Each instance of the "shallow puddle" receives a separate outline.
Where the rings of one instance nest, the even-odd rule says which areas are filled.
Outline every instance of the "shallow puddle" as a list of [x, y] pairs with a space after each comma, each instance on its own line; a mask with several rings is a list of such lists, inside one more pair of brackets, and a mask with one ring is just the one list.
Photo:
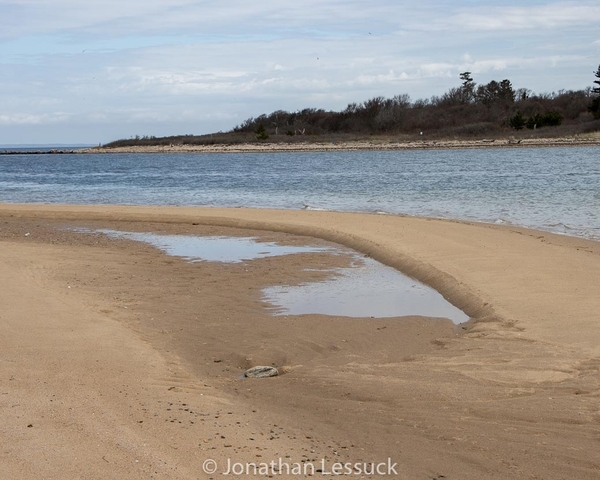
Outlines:
[[339, 275], [325, 281], [302, 284], [297, 286], [278, 286], [268, 287], [263, 290], [265, 300], [275, 306], [274, 311], [276, 315], [322, 314], [339, 316], [380, 318], [404, 316], [423, 316], [448, 318], [457, 324], [468, 321], [470, 317], [450, 303], [437, 291], [391, 268], [366, 257], [359, 266], [337, 270]]
[[[323, 282], [304, 283], [296, 286], [274, 286], [263, 289], [264, 300], [272, 305], [273, 315], [320, 314], [338, 316], [381, 318], [407, 316], [422, 316], [447, 318], [458, 324], [469, 320], [468, 316], [450, 303], [437, 291], [393, 269], [371, 259], [357, 257], [356, 266], [332, 271], [333, 277]], [[340, 249], [311, 246], [286, 246], [271, 242], [260, 242], [251, 237], [201, 236], [127, 232], [103, 229], [93, 231], [110, 237], [144, 242], [162, 250], [168, 255], [180, 257], [190, 262], [205, 261], [235, 263], [268, 257], [302, 253], [328, 252], [343, 253]]]
[[235, 263], [268, 257], [302, 253], [335, 252], [332, 248], [309, 246], [287, 246], [278, 244], [274, 242], [258, 242], [255, 238], [247, 237], [202, 236], [180, 235], [163, 235], [151, 233], [144, 233], [124, 232], [112, 230], [96, 230], [96, 232], [103, 233], [113, 238], [122, 238], [147, 243], [162, 250], [168, 255], [180, 257], [190, 262], [209, 261], [214, 262]]

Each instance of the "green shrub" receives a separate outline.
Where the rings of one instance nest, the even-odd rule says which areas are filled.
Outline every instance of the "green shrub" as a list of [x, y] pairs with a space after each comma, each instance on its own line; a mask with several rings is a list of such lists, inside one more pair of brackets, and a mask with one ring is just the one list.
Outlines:
[[593, 115], [595, 119], [600, 119], [600, 95], [596, 95], [598, 96], [593, 97], [589, 107], [588, 109]]
[[524, 116], [522, 115], [520, 111], [518, 111], [515, 115], [509, 118], [509, 125], [516, 130], [520, 130], [524, 128], [526, 124], [526, 120]]
[[526, 122], [526, 127], [529, 129], [540, 128], [548, 126], [558, 126], [562, 124], [563, 118], [562, 114], [557, 111], [550, 111], [544, 114], [540, 114], [538, 113], [534, 115], [529, 117]]
[[269, 136], [264, 125], [260, 124], [257, 128], [256, 133], [256, 138], [259, 140], [266, 140], [270, 137]]

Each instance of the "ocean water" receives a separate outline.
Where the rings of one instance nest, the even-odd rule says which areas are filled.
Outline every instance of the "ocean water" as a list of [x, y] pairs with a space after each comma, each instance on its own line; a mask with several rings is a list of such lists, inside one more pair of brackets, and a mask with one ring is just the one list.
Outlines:
[[399, 214], [512, 224], [600, 240], [600, 147], [570, 147], [566, 148], [548, 148], [284, 153], [208, 154], [114, 154], [22, 155], [0, 156], [0, 201], [18, 203], [48, 203], [211, 206], [328, 210]]

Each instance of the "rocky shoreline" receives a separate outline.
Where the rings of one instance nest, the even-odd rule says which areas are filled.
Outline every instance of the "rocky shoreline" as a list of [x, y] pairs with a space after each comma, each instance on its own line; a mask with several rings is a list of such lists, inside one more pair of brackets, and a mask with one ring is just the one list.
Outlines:
[[[72, 149], [53, 149], [49, 150], [10, 150], [0, 151], [0, 155], [37, 155], [60, 154], [71, 154], [82, 153], [82, 150]], [[89, 148], [85, 150], [90, 150]]]

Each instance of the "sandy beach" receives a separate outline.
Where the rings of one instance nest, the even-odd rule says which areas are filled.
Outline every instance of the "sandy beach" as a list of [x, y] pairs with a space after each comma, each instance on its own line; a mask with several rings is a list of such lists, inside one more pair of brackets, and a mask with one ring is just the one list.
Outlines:
[[529, 148], [577, 146], [600, 146], [600, 135], [596, 133], [575, 136], [558, 138], [518, 138], [512, 137], [496, 139], [423, 139], [415, 141], [407, 141], [390, 138], [373, 138], [368, 140], [346, 141], [335, 141], [277, 142], [262, 142], [235, 144], [221, 144], [217, 143], [204, 145], [184, 144], [124, 146], [112, 147], [100, 147], [78, 150], [78, 153], [222, 153], [285, 152], [314, 152], [384, 150], [396, 151], [401, 150], [458, 149], [493, 148]]
[[[516, 227], [388, 215], [247, 209], [0, 204], [0, 477], [9, 479], [204, 478], [304, 477], [285, 471], [286, 466], [314, 466], [314, 478], [334, 478], [335, 464], [394, 465], [391, 475], [367, 474], [364, 478], [439, 479], [596, 479], [600, 477], [600, 299], [600, 243]], [[239, 264], [189, 263], [142, 243], [91, 233], [78, 233], [74, 228], [203, 235], [250, 236], [289, 245], [346, 246], [431, 285], [473, 319], [457, 328], [448, 320], [419, 317], [380, 319], [312, 315], [272, 316], [261, 299], [261, 288], [324, 278], [318, 267], [346, 265], [349, 257], [315, 253], [259, 259]], [[269, 379], [243, 379], [239, 375], [252, 365], [275, 365], [285, 374]], [[262, 471], [225, 476], [230, 463], [262, 466]], [[265, 471], [265, 464], [283, 462], [283, 471]]]

